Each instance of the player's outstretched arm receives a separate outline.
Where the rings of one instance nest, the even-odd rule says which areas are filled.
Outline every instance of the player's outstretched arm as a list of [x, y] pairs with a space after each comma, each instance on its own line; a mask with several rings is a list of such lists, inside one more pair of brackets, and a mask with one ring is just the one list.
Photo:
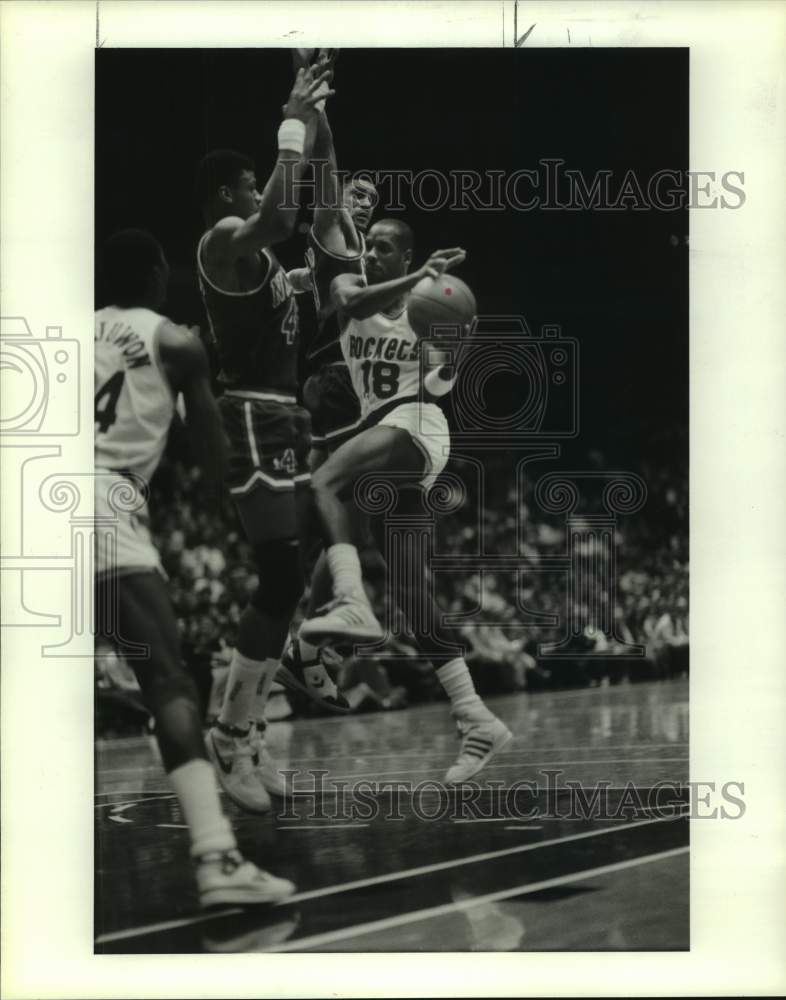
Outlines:
[[415, 271], [396, 279], [366, 286], [360, 276], [352, 274], [338, 275], [331, 284], [331, 297], [338, 310], [349, 318], [366, 319], [395, 302], [401, 295], [409, 291], [421, 280], [426, 277], [437, 277], [448, 269], [461, 263], [466, 257], [466, 252], [461, 248], [451, 248], [434, 252], [425, 263]]
[[185, 422], [191, 446], [209, 487], [218, 493], [228, 468], [229, 454], [228, 445], [219, 411], [211, 389], [209, 364], [205, 349], [198, 337], [190, 330], [165, 322], [160, 329], [158, 340], [159, 355], [174, 393], [182, 395], [185, 408]]
[[313, 224], [314, 234], [321, 245], [333, 254], [344, 255], [360, 251], [361, 242], [349, 211], [342, 203], [338, 175], [338, 168], [332, 133], [325, 111], [318, 114], [313, 159], [315, 187], [315, 204]]
[[332, 68], [319, 65], [313, 68], [299, 70], [287, 103], [284, 108], [284, 119], [278, 133], [279, 153], [275, 165], [262, 193], [258, 211], [245, 220], [235, 217], [222, 218], [213, 228], [205, 245], [205, 253], [208, 258], [225, 263], [251, 254], [263, 248], [284, 241], [293, 233], [299, 209], [297, 184], [307, 164], [304, 155], [307, 125], [315, 113], [315, 105], [335, 92], [331, 90], [318, 93], [320, 86], [331, 78]]

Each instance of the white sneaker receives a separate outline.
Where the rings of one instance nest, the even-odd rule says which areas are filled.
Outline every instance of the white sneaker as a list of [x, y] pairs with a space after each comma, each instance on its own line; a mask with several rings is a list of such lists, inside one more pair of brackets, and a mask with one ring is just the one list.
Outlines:
[[253, 725], [248, 734], [237, 733], [230, 735], [222, 731], [218, 724], [209, 730], [206, 739], [206, 746], [220, 785], [229, 798], [242, 809], [256, 813], [267, 813], [272, 806], [266, 785], [258, 768], [258, 751], [252, 744]]
[[337, 597], [322, 609], [327, 613], [305, 620], [300, 627], [299, 634], [302, 639], [312, 645], [319, 646], [332, 641], [338, 644], [342, 642], [372, 642], [383, 638], [384, 633], [365, 596], [343, 595]]
[[269, 904], [283, 901], [295, 892], [295, 886], [291, 881], [277, 877], [259, 868], [251, 862], [244, 859], [240, 853], [236, 850], [211, 852], [196, 859], [196, 877], [202, 907], [233, 904]]
[[250, 742], [253, 753], [252, 759], [259, 779], [270, 794], [280, 797], [290, 796], [292, 794], [291, 777], [285, 778], [281, 773], [276, 763], [268, 750], [264, 735], [265, 728], [264, 723], [257, 723], [251, 727]]
[[457, 718], [456, 723], [459, 735], [462, 741], [459, 755], [454, 763], [447, 771], [444, 781], [449, 784], [461, 783], [470, 779], [486, 766], [493, 756], [512, 740], [512, 734], [501, 720], [494, 718], [490, 721], [483, 722]]

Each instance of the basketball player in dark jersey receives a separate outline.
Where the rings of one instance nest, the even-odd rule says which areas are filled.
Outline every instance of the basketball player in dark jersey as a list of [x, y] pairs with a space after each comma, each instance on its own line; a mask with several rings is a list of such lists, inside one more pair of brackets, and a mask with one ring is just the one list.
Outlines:
[[[339, 343], [340, 331], [329, 288], [340, 273], [364, 274], [365, 233], [370, 223], [377, 196], [373, 183], [363, 178], [352, 179], [339, 190], [335, 147], [325, 110], [318, 117], [312, 161], [314, 166], [315, 204], [313, 224], [308, 233], [306, 255], [307, 273], [296, 272], [300, 288], [310, 287], [313, 293], [317, 322], [301, 356], [306, 368], [300, 372], [303, 402], [312, 417], [312, 448], [308, 462], [312, 472], [322, 464], [331, 452], [356, 433], [360, 425], [360, 407]], [[278, 680], [286, 686], [301, 691], [322, 707], [334, 713], [346, 713], [351, 709], [323, 664], [323, 657], [330, 661], [330, 651], [316, 649], [293, 635], [282, 658]], [[322, 555], [310, 595], [307, 616], [312, 617], [331, 597], [331, 578]]]
[[[307, 238], [306, 260], [309, 268], [317, 315], [317, 327], [306, 348], [306, 377], [303, 387], [303, 399], [312, 416], [312, 452], [310, 460], [312, 471], [320, 466], [330, 453], [354, 433], [360, 423], [360, 408], [341, 351], [336, 310], [330, 296], [331, 283], [340, 273], [364, 274], [365, 233], [370, 223], [377, 194], [370, 180], [355, 178], [342, 188], [342, 207], [334, 209], [329, 205], [315, 207], [314, 221]], [[330, 132], [323, 113], [317, 133], [318, 144], [322, 128]]]
[[[262, 195], [258, 194], [252, 162], [236, 152], [221, 150], [207, 154], [199, 166], [197, 188], [207, 227], [196, 252], [199, 280], [221, 370], [218, 380], [224, 389], [219, 405], [230, 443], [230, 469], [227, 482], [248, 539], [253, 546], [259, 585], [241, 619], [222, 709], [206, 743], [222, 786], [235, 803], [251, 811], [264, 812], [270, 808], [269, 793], [285, 795], [289, 790], [264, 745], [262, 713], [279, 664], [290, 621], [304, 588], [299, 541], [309, 505], [309, 414], [296, 404], [298, 314], [291, 284], [270, 247], [291, 235], [298, 209], [293, 186], [303, 172], [306, 126], [313, 119], [315, 105], [327, 96], [322, 85], [332, 76], [329, 64], [299, 71], [279, 131], [279, 156]], [[338, 603], [348, 611], [347, 638], [382, 635], [363, 591], [356, 549], [348, 544], [331, 547], [331, 568]]]

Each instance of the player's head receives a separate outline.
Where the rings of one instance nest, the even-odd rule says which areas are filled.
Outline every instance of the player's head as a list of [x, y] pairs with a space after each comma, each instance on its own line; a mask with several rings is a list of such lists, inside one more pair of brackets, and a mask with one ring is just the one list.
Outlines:
[[258, 210], [261, 198], [258, 191], [253, 161], [246, 156], [233, 150], [219, 149], [206, 154], [197, 166], [196, 193], [202, 211], [209, 220], [216, 220], [228, 216], [236, 216], [246, 220]]
[[401, 277], [407, 273], [411, 264], [414, 247], [414, 235], [410, 225], [398, 219], [387, 219], [376, 222], [366, 235], [366, 245], [365, 262], [368, 284], [375, 284]]
[[104, 245], [100, 267], [106, 300], [112, 304], [123, 307], [145, 307], [156, 309], [165, 303], [169, 269], [161, 244], [148, 232], [136, 229], [126, 229], [113, 234]]
[[370, 179], [360, 177], [349, 180], [343, 187], [343, 200], [345, 207], [349, 210], [356, 228], [362, 233], [366, 232], [370, 224], [374, 209], [378, 201], [378, 194], [375, 186]]

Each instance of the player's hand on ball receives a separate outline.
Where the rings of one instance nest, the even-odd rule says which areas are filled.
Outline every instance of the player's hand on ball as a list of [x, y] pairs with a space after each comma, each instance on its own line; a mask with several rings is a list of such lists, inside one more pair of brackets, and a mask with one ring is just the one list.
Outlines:
[[315, 108], [318, 103], [333, 95], [336, 91], [322, 87], [332, 79], [332, 66], [327, 64], [299, 69], [291, 92], [284, 110], [284, 118], [298, 118], [306, 124], [315, 113]]
[[466, 251], [459, 247], [442, 250], [438, 250], [432, 253], [429, 258], [419, 271], [421, 277], [427, 277], [437, 278], [446, 271], [461, 264], [466, 258]]

